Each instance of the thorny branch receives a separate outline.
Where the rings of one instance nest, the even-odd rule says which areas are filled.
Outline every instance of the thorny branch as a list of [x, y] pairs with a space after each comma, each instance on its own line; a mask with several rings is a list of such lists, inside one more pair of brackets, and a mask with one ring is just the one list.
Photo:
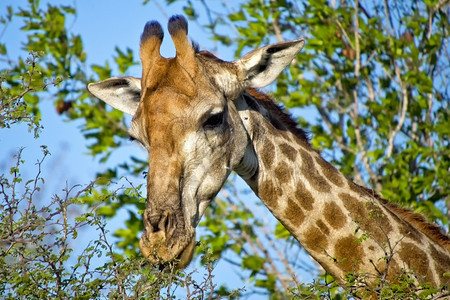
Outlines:
[[[253, 238], [243, 229], [237, 233], [233, 230], [229, 230], [228, 234], [232, 236], [234, 241], [235, 240], [243, 239], [250, 247], [251, 253], [247, 253], [247, 255], [263, 256], [266, 260], [263, 266], [263, 269], [266, 274], [274, 274], [279, 281], [284, 291], [288, 291], [290, 287], [295, 286], [298, 284], [295, 271], [292, 266], [293, 261], [288, 258], [277, 248], [280, 244], [275, 244], [271, 238], [268, 238], [269, 245], [265, 245], [260, 238]], [[246, 204], [241, 201], [235, 186], [231, 186], [228, 190], [223, 189], [221, 193], [226, 201], [226, 208], [221, 202], [217, 202], [221, 209], [235, 212], [243, 210], [250, 211]], [[240, 228], [244, 226], [248, 228], [252, 228], [252, 224], [246, 219], [240, 221], [244, 224], [239, 224], [238, 220], [231, 219], [230, 221], [236, 226]], [[270, 237], [271, 234], [267, 233], [266, 229], [263, 224], [260, 229], [265, 237]], [[235, 201], [239, 201], [239, 206], [236, 205]], [[271, 255], [272, 250], [276, 256]], [[275, 260], [277, 256], [279, 260]], [[230, 263], [234, 264], [231, 260]], [[278, 294], [281, 291], [277, 291]]]
[[[268, 256], [268, 251], [264, 245], [257, 239], [253, 239], [243, 230], [239, 232], [240, 235], [250, 247], [253, 255], [258, 256], [260, 255], [260, 250], [264, 254], [263, 257], [266, 258], [270, 268], [270, 270], [266, 264], [263, 265], [264, 272], [268, 274], [273, 273], [279, 278], [284, 290], [288, 290], [286, 284], [282, 279], [281, 273], [275, 265], [273, 261], [269, 255]], [[222, 191], [229, 204], [232, 203], [228, 195], [226, 191]], [[234, 236], [233, 240], [234, 239], [238, 239], [238, 235], [233, 231], [229, 232], [229, 234]], [[239, 221], [234, 219], [230, 221], [232, 221], [234, 225], [239, 225]], [[235, 211], [238, 209], [232, 204], [230, 206], [231, 210]], [[244, 225], [248, 226], [250, 225], [247, 220], [244, 220]], [[218, 202], [222, 209], [227, 209], [221, 204], [223, 203]]]
[[[181, 276], [175, 271], [160, 273], [156, 266], [151, 266], [141, 258], [127, 259], [115, 251], [115, 244], [111, 242], [105, 221], [95, 213], [101, 202], [85, 210], [79, 206], [81, 199], [95, 189], [95, 181], [84, 187], [76, 186], [64, 188], [64, 196], [54, 195], [48, 203], [37, 203], [35, 196], [44, 182], [41, 173], [41, 168], [45, 158], [49, 154], [44, 146], [44, 157], [37, 162], [37, 176], [21, 185], [23, 179], [20, 170], [23, 163], [22, 155], [23, 149], [19, 150], [15, 164], [10, 170], [11, 176], [0, 174], [0, 207], [5, 213], [0, 215], [0, 249], [1, 267], [8, 267], [8, 277], [2, 278], [4, 284], [0, 286], [0, 292], [14, 292], [13, 284], [21, 289], [21, 283], [15, 281], [18, 275], [24, 281], [23, 285], [33, 289], [33, 294], [44, 293], [46, 297], [59, 298], [74, 294], [78, 297], [98, 298], [107, 290], [110, 297], [119, 297], [123, 299], [158, 298], [159, 290], [167, 289], [168, 296], [171, 296], [171, 287], [190, 286], [188, 299], [196, 299], [200, 295], [202, 299], [208, 294], [210, 299], [214, 295], [213, 262], [209, 263], [203, 281], [198, 283], [190, 278]], [[83, 228], [96, 229], [98, 234], [77, 257], [73, 256], [72, 247], [75, 243], [78, 248], [82, 247], [78, 241], [74, 243], [78, 235], [78, 231]], [[43, 276], [42, 267], [53, 277], [50, 282]], [[109, 260], [97, 268], [99, 258]], [[66, 266], [70, 255], [71, 259], [71, 269]], [[138, 196], [140, 191], [132, 186]], [[110, 196], [116, 195], [118, 191], [113, 191]], [[10, 261], [4, 266], [4, 259]], [[6, 269], [0, 269], [3, 275]], [[86, 211], [83, 215], [79, 211]]]
[[4, 91], [5, 87], [1, 85], [6, 82], [6, 78], [3, 73], [0, 77], [0, 128], [4, 127], [9, 128], [13, 124], [20, 122], [27, 122], [30, 128], [34, 129], [35, 138], [41, 128], [39, 123], [35, 121], [36, 116], [31, 114], [26, 111], [27, 104], [24, 99], [27, 94], [44, 90], [51, 85], [56, 86], [62, 82], [62, 78], [56, 78], [47, 82], [44, 80], [43, 84], [39, 85], [33, 85], [33, 81], [35, 76], [38, 71], [36, 69], [36, 60], [41, 57], [41, 53], [30, 52], [30, 56], [26, 61], [30, 66], [26, 76], [21, 78], [22, 91], [16, 95], [10, 95]]

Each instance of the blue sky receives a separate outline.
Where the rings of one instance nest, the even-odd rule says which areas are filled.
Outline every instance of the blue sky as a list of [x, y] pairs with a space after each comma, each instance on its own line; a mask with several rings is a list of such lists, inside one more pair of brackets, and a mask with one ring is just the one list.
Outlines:
[[[52, 154], [46, 162], [43, 176], [47, 181], [41, 194], [42, 201], [59, 192], [67, 185], [86, 184], [95, 177], [96, 173], [122, 162], [132, 153], [146, 159], [146, 152], [135, 143], [131, 142], [114, 153], [106, 164], [100, 164], [97, 159], [85, 154], [87, 142], [80, 132], [80, 121], [68, 122], [56, 114], [51, 99], [46, 99], [41, 106], [44, 129], [41, 134], [39, 139], [34, 139], [25, 126], [17, 125], [10, 129], [1, 129], [0, 134], [0, 169], [2, 173], [11, 166], [13, 159], [12, 155], [16, 153], [19, 147], [25, 147], [24, 157], [28, 164], [21, 170], [25, 178], [33, 176], [36, 170], [35, 161], [41, 157], [40, 145], [47, 145]], [[167, 7], [164, 0], [151, 1], [146, 6], [142, 6], [140, 1], [100, 0], [96, 1], [48, 1], [52, 3], [69, 3], [75, 5], [77, 12], [76, 18], [69, 20], [68, 24], [73, 32], [81, 34], [85, 50], [87, 54], [87, 67], [94, 63], [102, 64], [108, 59], [111, 66], [115, 65], [112, 61], [116, 46], [123, 50], [129, 48], [133, 50], [136, 58], [138, 55], [139, 38], [145, 23], [150, 20], [158, 20], [166, 28], [168, 17], [175, 14], [183, 14], [182, 5], [178, 4]], [[200, 44], [202, 48], [217, 50], [221, 58], [227, 60], [232, 60], [234, 52], [230, 49], [219, 46], [210, 40], [203, 29], [197, 24], [190, 22], [189, 29], [190, 37]], [[6, 44], [11, 60], [26, 54], [20, 50], [21, 44], [25, 36], [19, 29], [21, 24], [13, 23], [6, 29], [1, 37], [1, 42]], [[232, 269], [224, 263], [220, 263], [216, 270], [216, 283], [221, 284], [225, 283], [232, 288], [243, 287], [243, 283], [239, 282]], [[174, 56], [174, 48], [169, 37], [163, 41], [161, 52], [165, 57]], [[27, 1], [19, 0], [2, 0], [0, 4], [1, 13], [9, 5], [16, 7], [20, 5], [25, 5]], [[126, 75], [140, 77], [140, 65], [130, 69]], [[113, 223], [121, 225], [122, 214]], [[216, 0], [218, 7], [223, 1]], [[109, 230], [114, 231], [115, 226], [110, 226]], [[41, 5], [45, 5], [46, 1], [41, 1]], [[232, 4], [238, 1], [227, 1]], [[117, 70], [112, 72], [118, 74]]]
[[[28, 162], [22, 173], [25, 178], [35, 175], [36, 166], [32, 163], [41, 157], [40, 145], [47, 145], [52, 155], [46, 162], [43, 176], [47, 181], [41, 194], [42, 202], [54, 193], [60, 192], [66, 185], [71, 186], [75, 184], [86, 184], [94, 178], [95, 174], [124, 161], [132, 153], [145, 159], [147, 154], [140, 146], [131, 142], [115, 152], [109, 160], [107, 165], [99, 163], [97, 159], [85, 154], [87, 142], [80, 132], [80, 122], [68, 122], [56, 114], [51, 99], [45, 99], [41, 106], [44, 129], [39, 139], [35, 140], [27, 130], [27, 126], [15, 126], [11, 129], [0, 129], [0, 171], [4, 173], [13, 161], [12, 155], [17, 152], [19, 147], [25, 147], [24, 158]], [[166, 28], [167, 18], [174, 14], [183, 14], [181, 2], [166, 8], [164, 0], [152, 0], [145, 6], [141, 6], [142, 0], [127, 1], [111, 0], [100, 0], [92, 1], [81, 0], [77, 1], [49, 1], [53, 3], [67, 3], [76, 5], [77, 17], [67, 22], [74, 33], [80, 33], [83, 39], [84, 49], [87, 53], [87, 67], [94, 63], [103, 64], [107, 59], [113, 67], [112, 59], [116, 46], [123, 50], [130, 47], [138, 58], [139, 38], [145, 23], [150, 20], [158, 20]], [[18, 29], [22, 24], [11, 24], [0, 37], [2, 43], [6, 43], [11, 60], [27, 54], [20, 51], [20, 45], [25, 36]], [[227, 60], [233, 60], [233, 50], [218, 46], [209, 39], [206, 33], [199, 25], [190, 22], [190, 36], [204, 48], [211, 49], [216, 49], [221, 58]], [[224, 263], [220, 263], [215, 271], [217, 284], [227, 283], [231, 288], [243, 287], [243, 283], [239, 282], [233, 270]], [[161, 50], [164, 56], [174, 56], [174, 50], [170, 39], [166, 37]], [[3, 12], [7, 5], [17, 6], [24, 5], [28, 1], [22, 0], [0, 0], [0, 11]], [[132, 67], [127, 75], [140, 77], [140, 67]], [[302, 117], [307, 117], [310, 122], [316, 116], [310, 111], [303, 110]], [[220, 0], [208, 0], [216, 10], [222, 9]], [[123, 214], [111, 222], [120, 225]], [[231, 5], [235, 5], [239, 0], [227, 0]], [[274, 219], [266, 212], [268, 220]], [[111, 231], [118, 227], [110, 226]], [[41, 1], [41, 5], [45, 5], [46, 1]], [[267, 212], [264, 208], [260, 207], [262, 211]], [[3, 29], [0, 25], [0, 34]], [[118, 74], [117, 69], [113, 73]]]
[[[142, 6], [140, 1], [101, 0], [99, 1], [49, 1], [53, 4], [60, 3], [67, 3], [74, 4], [77, 9], [77, 17], [67, 22], [72, 32], [81, 34], [85, 50], [87, 54], [87, 66], [94, 64], [102, 64], [107, 60], [109, 61], [114, 73], [118, 75], [118, 71], [113, 69], [115, 65], [112, 60], [116, 46], [123, 50], [130, 48], [138, 58], [138, 48], [140, 35], [146, 22], [150, 20], [158, 20], [165, 28], [167, 23], [167, 16], [183, 13], [182, 5], [178, 4], [166, 7], [164, 1], [151, 1], [146, 6]], [[50, 151], [55, 153], [64, 152], [59, 167], [68, 178], [76, 182], [80, 179], [92, 176], [108, 166], [98, 164], [91, 156], [84, 155], [87, 142], [81, 134], [79, 122], [67, 122], [56, 113], [51, 100], [42, 102], [42, 115], [44, 128], [39, 139], [35, 141], [25, 126], [16, 126], [10, 130], [3, 130], [0, 135], [0, 143], [7, 146], [0, 148], [0, 156], [7, 157], [19, 147], [26, 147], [25, 155], [32, 153], [39, 153], [39, 145], [44, 144], [49, 146]], [[6, 44], [10, 59], [14, 60], [21, 56], [27, 56], [26, 52], [21, 51], [21, 44], [25, 39], [25, 34], [19, 30], [22, 24], [12, 23], [6, 29], [1, 37], [2, 42]], [[189, 28], [191, 37], [200, 43], [204, 47], [211, 48], [216, 46], [205, 36], [204, 32], [198, 25], [191, 23]], [[165, 38], [161, 51], [166, 56], [174, 56], [174, 48], [170, 39]], [[0, 11], [4, 11], [8, 5], [16, 6], [25, 5], [27, 1], [19, 0], [2, 0], [0, 4]], [[140, 66], [131, 67], [127, 75], [140, 77]], [[131, 143], [124, 151], [135, 151], [145, 153], [138, 145]], [[122, 155], [121, 151], [117, 151], [111, 158], [110, 163], [117, 163]], [[226, 59], [232, 59], [232, 51], [228, 50], [220, 54]], [[6, 160], [1, 160], [0, 167], [5, 167]], [[84, 165], [92, 165], [89, 169], [79, 168]], [[41, 1], [41, 6], [45, 5], [46, 1]], [[77, 164], [70, 163], [77, 160]]]
[[[144, 7], [139, 1], [99, 0], [101, 1], [69, 1], [70, 4], [74, 4], [77, 9], [77, 18], [68, 21], [70, 29], [75, 33], [81, 34], [85, 50], [87, 54], [87, 66], [94, 64], [103, 64], [107, 59], [115, 74], [119, 75], [112, 60], [116, 46], [123, 50], [130, 48], [138, 59], [138, 48], [140, 35], [146, 22], [150, 20], [159, 20], [165, 29], [167, 22], [167, 16], [183, 13], [182, 4], [176, 4], [166, 8], [164, 0], [152, 1]], [[17, 148], [14, 143], [20, 141], [19, 145], [27, 147], [34, 143], [49, 145], [50, 149], [58, 148], [64, 148], [67, 157], [74, 158], [83, 153], [83, 149], [72, 145], [87, 145], [79, 130], [79, 123], [75, 122], [66, 123], [61, 117], [57, 115], [50, 101], [45, 101], [42, 105], [44, 128], [39, 141], [34, 141], [28, 133], [25, 127], [18, 126], [12, 130], [2, 132], [0, 136], [1, 143], [9, 147], [1, 147], [0, 154], [4, 155], [12, 148]], [[1, 37], [2, 42], [6, 44], [10, 58], [14, 60], [21, 56], [26, 56], [25, 52], [21, 51], [21, 44], [24, 39], [25, 34], [19, 30], [22, 24], [12, 23], [6, 29]], [[202, 28], [194, 23], [190, 23], [189, 29], [191, 38], [200, 43], [202, 47], [211, 49], [217, 46], [207, 38]], [[174, 55], [174, 48], [169, 37], [163, 41], [161, 52], [168, 57]], [[2, 0], [0, 4], [0, 10], [4, 11], [9, 4], [15, 7], [26, 4], [25, 0]], [[231, 60], [234, 54], [228, 49], [221, 49], [220, 53], [222, 58]], [[126, 75], [140, 77], [140, 66], [130, 68]], [[82, 171], [81, 177], [91, 174], [94, 168], [83, 171], [76, 165], [75, 169], [77, 174]], [[84, 155], [80, 155], [80, 161], [93, 163], [92, 158]], [[69, 3], [66, 1], [49, 1], [53, 4], [60, 3]], [[41, 6], [45, 5], [45, 1], [41, 1]], [[64, 134], [60, 131], [64, 127]], [[120, 152], [115, 154], [120, 157]]]

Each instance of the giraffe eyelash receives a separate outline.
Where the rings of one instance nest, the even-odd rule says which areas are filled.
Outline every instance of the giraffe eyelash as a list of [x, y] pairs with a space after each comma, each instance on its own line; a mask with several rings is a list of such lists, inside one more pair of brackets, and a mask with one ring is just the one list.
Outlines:
[[132, 142], [137, 142], [138, 144], [144, 148], [146, 148], [145, 144], [135, 137], [131, 135], [129, 135], [129, 141]]

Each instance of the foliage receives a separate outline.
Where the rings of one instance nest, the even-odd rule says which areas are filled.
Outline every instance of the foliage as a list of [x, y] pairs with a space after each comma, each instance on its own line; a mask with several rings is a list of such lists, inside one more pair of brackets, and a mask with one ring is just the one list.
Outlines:
[[2, 83], [6, 82], [7, 74], [9, 78], [9, 71], [2, 74], [0, 78], [0, 98], [1, 102], [0, 121], [0, 128], [9, 128], [14, 124], [20, 122], [27, 123], [30, 131], [34, 130], [34, 136], [38, 138], [39, 132], [42, 128], [40, 125], [40, 113], [37, 107], [38, 102], [38, 98], [30, 93], [39, 90], [44, 90], [50, 85], [58, 85], [60, 79], [58, 78], [50, 82], [40, 82], [42, 78], [40, 71], [36, 70], [36, 60], [43, 55], [40, 53], [30, 52], [30, 56], [22, 67], [26, 69], [25, 65], [29, 65], [28, 70], [26, 70], [26, 77], [20, 76], [19, 94], [14, 94], [14, 89], [6, 89], [2, 88]]
[[[278, 80], [273, 92], [288, 108], [311, 107], [316, 111], [317, 120], [305, 119], [301, 114], [299, 120], [301, 127], [311, 132], [313, 146], [323, 151], [324, 155], [345, 174], [361, 184], [365, 183], [391, 201], [400, 203], [428, 216], [430, 220], [439, 220], [444, 225], [448, 225], [448, 207], [449, 183], [446, 175], [449, 167], [448, 127], [449, 79], [450, 70], [448, 39], [450, 26], [447, 21], [450, 9], [439, 1], [406, 3], [393, 1], [361, 2], [343, 1], [330, 4], [325, 1], [262, 1], [244, 1], [232, 14], [220, 15], [221, 21], [236, 29], [238, 33], [234, 38], [229, 34], [223, 40], [219, 33], [222, 25], [212, 24], [212, 31], [223, 44], [237, 44], [236, 56], [240, 56], [242, 52], [271, 42], [289, 40], [305, 36], [308, 43], [295, 62]], [[435, 205], [447, 207], [442, 212]]]
[[[449, 22], [450, 8], [442, 2], [433, 1], [415, 2], [381, 1], [289, 1], [285, 0], [271, 1], [248, 0], [231, 10], [219, 11], [211, 7], [207, 12], [215, 16], [209, 19], [208, 27], [216, 40], [224, 45], [235, 45], [236, 58], [241, 56], [244, 52], [272, 42], [290, 40], [305, 36], [307, 43], [305, 48], [271, 88], [274, 96], [297, 115], [300, 126], [311, 133], [311, 142], [316, 149], [322, 150], [323, 156], [346, 175], [359, 183], [370, 187], [391, 201], [399, 203], [425, 215], [431, 221], [437, 221], [449, 232], [450, 201], [448, 175], [450, 154], [448, 140], [450, 57], [449, 48]], [[279, 223], [274, 230], [278, 237], [289, 238], [289, 233]], [[253, 232], [259, 232], [263, 226], [256, 221], [252, 223]], [[214, 234], [219, 237], [233, 229], [229, 226]], [[201, 11], [200, 4], [191, 16], [200, 19]], [[245, 211], [245, 206], [239, 204], [231, 210]], [[219, 218], [208, 216], [205, 223], [214, 222]], [[234, 213], [229, 211], [223, 213], [220, 220]], [[241, 256], [243, 262], [253, 257], [245, 254]], [[308, 113], [304, 114], [298, 108], [308, 108]], [[264, 239], [266, 231], [256, 239]], [[305, 118], [306, 114], [316, 118]]]
[[[22, 148], [17, 155], [16, 163], [10, 170], [10, 175], [0, 175], [0, 207], [3, 212], [0, 216], [0, 293], [3, 299], [15, 299], [20, 296], [29, 299], [66, 298], [89, 299], [107, 298], [114, 299], [138, 299], [147, 298], [174, 299], [177, 288], [184, 288], [186, 299], [202, 299], [214, 295], [213, 271], [214, 265], [211, 253], [207, 251], [204, 257], [205, 265], [203, 278], [200, 282], [194, 278], [192, 273], [188, 274], [174, 270], [173, 265], [168, 265], [163, 269], [150, 265], [142, 256], [128, 257], [117, 252], [106, 227], [106, 220], [96, 210], [98, 203], [86, 212], [81, 214], [85, 209], [80, 202], [95, 193], [95, 181], [83, 187], [77, 186], [65, 189], [63, 195], [54, 195], [50, 202], [37, 200], [39, 192], [44, 182], [40, 172], [49, 151], [43, 146], [43, 158], [37, 162], [37, 173], [32, 179], [25, 180], [20, 171], [25, 162], [22, 158]], [[86, 241], [86, 231], [97, 233], [97, 238]]]
[[[123, 113], [115, 110], [107, 109], [102, 102], [90, 97], [86, 89], [87, 83], [94, 81], [94, 73], [97, 79], [103, 79], [111, 77], [111, 70], [107, 61], [104, 65], [91, 65], [91, 71], [87, 71], [85, 65], [87, 55], [84, 51], [82, 37], [71, 32], [67, 27], [67, 21], [76, 17], [76, 11], [74, 7], [61, 5], [57, 6], [49, 4], [44, 8], [36, 1], [29, 0], [28, 7], [20, 7], [15, 13], [12, 7], [7, 7], [5, 16], [0, 19], [1, 24], [6, 27], [13, 22], [24, 24], [20, 29], [27, 34], [23, 50], [31, 53], [31, 57], [25, 60], [20, 56], [17, 61], [9, 57], [7, 45], [1, 44], [0, 60], [5, 62], [6, 68], [1, 71], [1, 102], [0, 127], [10, 127], [12, 120], [19, 122], [25, 122], [37, 132], [41, 113], [39, 107], [39, 103], [45, 95], [41, 92], [48, 93], [53, 101], [56, 111], [71, 120], [84, 119], [82, 130], [87, 140], [91, 141], [88, 152], [93, 155], [100, 155], [104, 161], [110, 153], [111, 149], [120, 146], [120, 138], [127, 137], [127, 130], [124, 125]], [[117, 56], [113, 59], [118, 65], [118, 69], [123, 72], [136, 63], [131, 50], [123, 51], [116, 47]], [[48, 89], [53, 85], [58, 85], [57, 89]], [[24, 120], [22, 115], [27, 115], [28, 120]], [[13, 110], [17, 117], [11, 113]]]
[[[390, 200], [410, 207], [449, 229], [450, 204], [448, 172], [450, 167], [448, 138], [449, 98], [449, 7], [437, 1], [410, 2], [388, 1], [332, 1], [246, 0], [233, 7], [218, 8], [203, 0], [165, 0], [168, 4], [183, 2], [188, 17], [202, 24], [216, 43], [232, 48], [237, 56], [258, 46], [305, 36], [308, 45], [271, 88], [274, 95], [297, 116], [301, 127], [311, 132], [311, 143], [323, 152], [324, 156], [349, 177], [374, 189]], [[98, 298], [103, 297], [174, 297], [173, 290], [182, 287], [188, 298], [233, 297], [266, 294], [277, 300], [290, 296], [304, 299], [361, 297], [359, 288], [364, 282], [364, 276], [349, 274], [347, 289], [339, 289], [329, 276], [323, 275], [308, 285], [298, 283], [299, 272], [315, 278], [317, 267], [300, 258], [304, 252], [280, 224], [264, 219], [264, 208], [249, 202], [233, 176], [200, 223], [201, 241], [209, 250], [200, 247], [196, 254], [204, 255], [205, 281], [194, 283], [192, 274], [161, 272], [143, 261], [138, 251], [138, 234], [142, 229], [141, 211], [145, 208], [145, 195], [131, 183], [147, 169], [147, 162], [135, 157], [98, 175], [94, 183], [79, 188], [67, 188], [63, 196], [56, 196], [47, 203], [35, 203], [35, 194], [44, 180], [39, 175], [27, 182], [20, 175], [21, 157], [19, 152], [17, 163], [11, 170], [9, 178], [1, 176], [1, 215], [0, 254], [1, 293], [7, 298], [26, 296]], [[5, 28], [13, 22], [20, 23], [26, 36], [23, 49], [31, 54], [28, 58], [10, 59], [7, 45], [0, 42], [0, 60], [4, 63], [0, 73], [0, 127], [6, 129], [24, 121], [37, 137], [42, 129], [40, 104], [46, 96], [54, 99], [55, 110], [68, 120], [83, 120], [82, 131], [89, 143], [88, 152], [105, 162], [128, 138], [124, 115], [90, 96], [85, 89], [86, 83], [120, 75], [136, 64], [134, 52], [117, 48], [114, 60], [87, 66], [82, 37], [72, 32], [67, 24], [76, 17], [76, 8], [62, 5], [39, 5], [38, 1], [28, 0], [29, 4], [15, 11], [9, 6], [1, 16], [0, 21]], [[394, 284], [381, 283], [375, 287], [363, 287], [383, 298], [414, 297], [416, 290], [425, 298], [435, 298], [434, 289], [415, 285], [409, 273]], [[224, 286], [216, 288], [212, 281], [212, 258], [225, 260], [238, 270], [238, 274], [247, 284], [246, 291], [231, 292]], [[126, 207], [131, 208], [123, 228], [113, 232], [118, 241], [114, 246], [104, 227], [105, 222]], [[72, 247], [81, 230], [88, 227], [98, 231], [98, 238], [76, 256]], [[119, 180], [126, 175], [127, 187], [116, 189], [110, 182]], [[298, 107], [315, 111], [316, 119], [306, 118]], [[71, 212], [84, 211], [88, 211], [76, 219]], [[101, 262], [98, 266], [92, 265], [98, 258]]]

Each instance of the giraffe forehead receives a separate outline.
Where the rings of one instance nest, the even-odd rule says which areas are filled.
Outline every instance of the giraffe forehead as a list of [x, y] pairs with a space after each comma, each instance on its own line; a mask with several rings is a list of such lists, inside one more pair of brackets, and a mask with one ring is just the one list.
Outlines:
[[[194, 150], [196, 146], [199, 130], [198, 130], [205, 118], [211, 115], [223, 112], [226, 103], [224, 98], [211, 92], [201, 91], [192, 96], [187, 95], [172, 87], [161, 87], [152, 92], [152, 95], [143, 99], [138, 112], [133, 119], [130, 134], [140, 140], [147, 148], [151, 146], [172, 144], [174, 148], [176, 143], [180, 146], [179, 150], [183, 150], [187, 153]], [[188, 143], [183, 146], [184, 140]]]
[[[142, 108], [147, 115], [162, 112], [162, 111], [175, 113], [179, 110], [185, 110], [190, 107], [214, 105], [215, 100], [220, 93], [218, 87], [212, 83], [215, 81], [210, 77], [210, 72], [197, 72], [193, 74], [188, 73], [181, 65], [177, 63], [176, 59], [172, 58], [164, 61], [164, 66], [159, 69], [163, 71], [159, 74], [155, 74], [154, 79], [143, 82], [143, 93], [141, 103]], [[203, 60], [198, 60], [198, 65], [203, 65]]]
[[176, 92], [190, 96], [193, 96], [198, 88], [198, 82], [201, 74], [190, 74], [177, 62], [176, 58], [171, 58], [169, 59], [161, 59], [149, 72], [151, 73], [145, 76], [142, 83], [143, 91], [143, 99], [152, 98], [157, 91], [167, 89], [171, 89]]
[[187, 128], [191, 125], [198, 125], [205, 116], [219, 113], [224, 111], [226, 104], [225, 98], [211, 90], [199, 90], [193, 95], [187, 95], [171, 87], [162, 87], [154, 92], [152, 96], [142, 100], [143, 102], [139, 118], [146, 118], [149, 128], [157, 128], [161, 125], [167, 126], [168, 123], [183, 123], [183, 127]]
[[147, 98], [142, 99], [143, 104], [142, 108], [145, 115], [152, 120], [161, 119], [160, 121], [165, 121], [170, 120], [170, 115], [174, 116], [185, 115], [188, 113], [189, 109], [195, 103], [193, 103], [196, 99], [195, 95], [188, 95], [179, 90], [174, 87], [170, 86], [162, 86], [156, 90], [151, 93]]

